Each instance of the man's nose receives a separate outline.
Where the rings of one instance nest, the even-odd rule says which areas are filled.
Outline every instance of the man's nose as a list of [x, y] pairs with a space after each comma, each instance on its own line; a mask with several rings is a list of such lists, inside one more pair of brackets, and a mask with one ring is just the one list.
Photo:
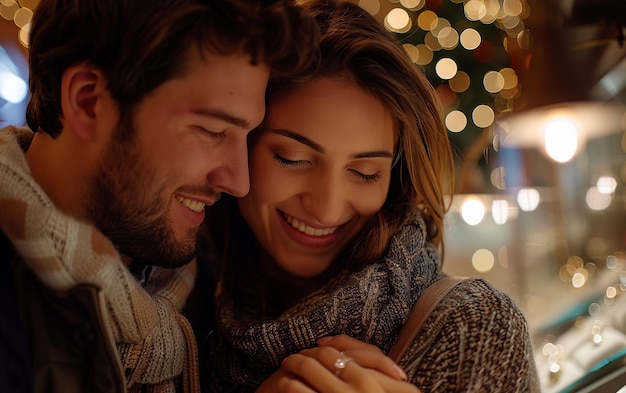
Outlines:
[[222, 158], [219, 167], [214, 169], [207, 175], [208, 181], [216, 190], [230, 194], [236, 197], [242, 197], [248, 194], [250, 187], [250, 181], [248, 163], [248, 158], [247, 143], [245, 138], [232, 143], [230, 149], [225, 149], [222, 154]]

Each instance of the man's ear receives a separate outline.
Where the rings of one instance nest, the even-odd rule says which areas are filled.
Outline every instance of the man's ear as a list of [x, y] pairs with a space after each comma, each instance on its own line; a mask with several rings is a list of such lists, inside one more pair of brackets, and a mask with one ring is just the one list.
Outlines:
[[97, 122], [96, 113], [96, 105], [98, 100], [108, 93], [107, 88], [107, 81], [103, 73], [98, 69], [86, 63], [80, 63], [65, 70], [62, 76], [61, 85], [61, 102], [63, 117], [67, 127], [79, 138], [85, 140], [92, 140], [95, 136]]

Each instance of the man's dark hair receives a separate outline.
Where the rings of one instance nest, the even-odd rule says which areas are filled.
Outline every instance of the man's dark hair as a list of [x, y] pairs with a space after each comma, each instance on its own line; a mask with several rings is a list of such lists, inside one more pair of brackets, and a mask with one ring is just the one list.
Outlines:
[[208, 49], [220, 54], [228, 54], [238, 52], [249, 53], [253, 64], [260, 63], [267, 64], [273, 75], [288, 75], [307, 68], [311, 59], [317, 35], [314, 20], [288, 0], [41, 0], [36, 8], [31, 25], [29, 46], [30, 96], [26, 116], [29, 127], [35, 131], [43, 131], [55, 137], [62, 131], [60, 88], [63, 72], [73, 65], [86, 62], [101, 70], [108, 79], [109, 91], [118, 104], [121, 119], [128, 119], [136, 106], [148, 93], [179, 74], [183, 69], [187, 55], [194, 46], [202, 51]]

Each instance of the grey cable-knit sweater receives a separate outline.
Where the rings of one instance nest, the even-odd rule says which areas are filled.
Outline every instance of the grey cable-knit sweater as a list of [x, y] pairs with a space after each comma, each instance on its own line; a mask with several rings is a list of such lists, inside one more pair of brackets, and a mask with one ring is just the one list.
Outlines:
[[[417, 212], [408, 216], [405, 223], [393, 238], [387, 254], [379, 261], [368, 265], [356, 273], [340, 276], [274, 320], [245, 325], [233, 319], [233, 312], [222, 299], [218, 299], [219, 327], [210, 338], [211, 361], [202, 372], [210, 373], [209, 386], [202, 386], [205, 391], [252, 391], [280, 366], [283, 358], [302, 349], [315, 346], [318, 338], [342, 333], [376, 345], [386, 352], [390, 349], [412, 306], [430, 284], [442, 277], [438, 252], [425, 239], [426, 226]], [[456, 286], [436, 308], [399, 364], [407, 372], [410, 381], [424, 392], [539, 392], [538, 382], [526, 319], [512, 300], [482, 279], [469, 279]]]

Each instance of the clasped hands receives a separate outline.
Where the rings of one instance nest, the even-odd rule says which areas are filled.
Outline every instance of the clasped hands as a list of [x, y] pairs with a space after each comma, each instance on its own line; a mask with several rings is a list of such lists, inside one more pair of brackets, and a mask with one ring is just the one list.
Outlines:
[[332, 337], [325, 337], [318, 340], [318, 347], [307, 349], [285, 358], [280, 369], [273, 374], [257, 389], [256, 393], [309, 393], [313, 392], [330, 393], [347, 393], [351, 392], [368, 393], [420, 393], [420, 389], [406, 381], [406, 375], [403, 370], [377, 347], [345, 335], [339, 335]]

